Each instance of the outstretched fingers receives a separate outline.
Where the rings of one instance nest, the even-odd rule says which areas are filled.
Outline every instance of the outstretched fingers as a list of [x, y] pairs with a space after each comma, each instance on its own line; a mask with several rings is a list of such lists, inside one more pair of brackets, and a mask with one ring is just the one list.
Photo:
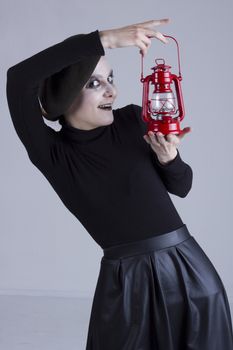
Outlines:
[[165, 19], [153, 20], [151, 20], [139, 23], [136, 24], [137, 27], [143, 29], [144, 29], [144, 33], [146, 37], [152, 38], [152, 37], [156, 38], [162, 42], [164, 43], [168, 43], [168, 41], [164, 35], [160, 32], [153, 28], [159, 25], [168, 24], [170, 21], [169, 17]]
[[149, 28], [142, 28], [145, 36], [149, 38], [155, 38], [166, 44], [169, 42], [165, 36], [160, 32], [156, 30]]
[[170, 21], [170, 19], [168, 18], [164, 19], [154, 20], [145, 21], [145, 22], [138, 23], [135, 25], [141, 26], [145, 28], [153, 28], [155, 26], [166, 24], [168, 24]]
[[124, 47], [129, 46], [136, 46], [140, 48], [140, 53], [144, 56], [147, 52], [151, 44], [151, 38], [156, 38], [164, 43], [168, 43], [166, 37], [161, 33], [154, 28], [159, 25], [168, 23], [171, 20], [167, 19], [162, 19], [160, 20], [152, 20], [135, 24], [133, 24], [119, 28], [102, 31], [100, 31], [100, 36], [103, 47], [112, 48]]

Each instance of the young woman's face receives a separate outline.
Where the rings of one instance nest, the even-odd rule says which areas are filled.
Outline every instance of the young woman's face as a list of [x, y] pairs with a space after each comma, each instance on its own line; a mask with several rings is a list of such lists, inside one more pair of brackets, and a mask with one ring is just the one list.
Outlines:
[[83, 88], [70, 108], [66, 116], [67, 121], [73, 126], [80, 129], [89, 130], [97, 127], [102, 126], [108, 125], [112, 123], [114, 119], [112, 109], [102, 109], [98, 107], [102, 105], [111, 103], [111, 107], [117, 95], [117, 90], [113, 82], [113, 72], [110, 66], [105, 57], [102, 55], [94, 71], [88, 81]]

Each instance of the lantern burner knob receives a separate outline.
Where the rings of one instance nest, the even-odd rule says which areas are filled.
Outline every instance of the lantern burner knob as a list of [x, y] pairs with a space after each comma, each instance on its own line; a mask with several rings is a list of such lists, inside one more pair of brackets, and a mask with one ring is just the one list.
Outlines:
[[159, 65], [158, 61], [162, 61], [164, 63], [160, 63], [164, 65], [165, 65], [165, 60], [162, 58], [157, 58], [156, 60], [155, 58], [155, 62], [158, 66]]

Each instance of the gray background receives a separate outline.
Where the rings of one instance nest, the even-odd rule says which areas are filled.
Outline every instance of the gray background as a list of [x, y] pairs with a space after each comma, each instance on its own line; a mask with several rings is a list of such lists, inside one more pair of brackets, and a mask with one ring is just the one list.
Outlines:
[[[181, 51], [182, 85], [186, 114], [181, 126], [191, 126], [192, 132], [184, 137], [179, 146], [181, 157], [192, 167], [194, 176], [192, 190], [185, 199], [170, 195], [182, 219], [215, 266], [222, 279], [231, 302], [233, 298], [232, 263], [232, 182], [233, 175], [232, 160], [232, 73], [232, 35], [233, 30], [232, 17], [233, 4], [231, 0], [213, 1], [139, 1], [62, 1], [55, 0], [37, 1], [0, 0], [1, 72], [0, 88], [1, 110], [0, 147], [1, 151], [0, 264], [0, 294], [83, 296], [93, 296], [98, 274], [102, 251], [78, 221], [65, 207], [46, 179], [29, 160], [25, 148], [16, 135], [8, 110], [5, 89], [7, 68], [28, 57], [75, 34], [114, 28], [149, 20], [169, 17], [172, 21], [170, 25], [157, 27], [162, 33], [175, 36], [179, 42]], [[119, 93], [115, 104], [115, 108], [131, 103], [141, 104], [142, 91], [139, 49], [135, 47], [104, 50], [114, 70], [115, 78]], [[173, 42], [166, 46], [154, 38], [151, 47], [144, 63], [144, 73], [148, 75], [156, 57], [163, 56], [173, 68], [173, 72], [177, 74], [177, 63], [176, 48]]]

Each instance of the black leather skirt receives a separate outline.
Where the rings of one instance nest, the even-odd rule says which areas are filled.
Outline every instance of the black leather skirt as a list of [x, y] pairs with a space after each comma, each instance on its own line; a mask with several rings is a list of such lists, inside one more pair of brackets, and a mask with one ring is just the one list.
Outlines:
[[229, 303], [223, 283], [214, 266], [185, 225], [177, 230], [147, 239], [133, 242], [104, 249], [97, 283], [93, 300], [86, 346], [86, 350], [233, 350], [233, 343], [232, 324]]

